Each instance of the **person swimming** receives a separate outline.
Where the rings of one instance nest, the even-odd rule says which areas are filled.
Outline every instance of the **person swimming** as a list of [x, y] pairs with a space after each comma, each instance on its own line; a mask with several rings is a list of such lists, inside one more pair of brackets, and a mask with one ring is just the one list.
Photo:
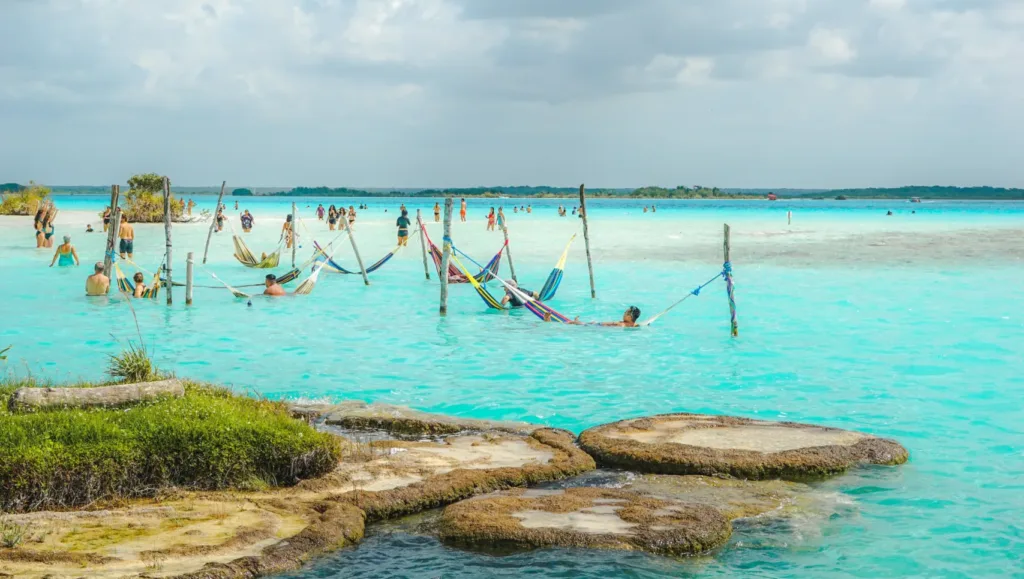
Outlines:
[[91, 225], [92, 224], [87, 224], [86, 230], [85, 230], [87, 233], [94, 232], [94, 230]]
[[143, 298], [147, 288], [144, 283], [144, 275], [140, 272], [136, 272], [133, 277], [135, 288], [133, 294], [133, 298]]
[[94, 274], [88, 277], [86, 281], [86, 290], [87, 296], [103, 296], [108, 294], [110, 282], [108, 277], [103, 273], [104, 269], [104, 262], [97, 262], [94, 266]]
[[266, 288], [264, 292], [264, 295], [276, 297], [285, 296], [286, 292], [282, 286], [277, 281], [275, 274], [266, 274], [265, 283]]
[[51, 261], [50, 267], [57, 263], [59, 267], [78, 266], [79, 260], [77, 253], [71, 242], [70, 236], [63, 236], [63, 244], [59, 245]]

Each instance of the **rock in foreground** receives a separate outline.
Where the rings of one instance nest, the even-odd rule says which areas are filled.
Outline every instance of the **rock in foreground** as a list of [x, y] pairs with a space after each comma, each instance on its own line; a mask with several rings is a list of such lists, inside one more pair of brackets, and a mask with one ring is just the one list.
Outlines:
[[862, 463], [893, 465], [906, 462], [909, 453], [897, 442], [857, 432], [797, 423], [761, 421], [736, 417], [688, 414], [669, 414], [621, 421], [588, 429], [580, 435], [579, 443], [600, 465], [658, 474], [730, 475], [738, 478], [803, 480], [830, 476]]
[[731, 534], [731, 526], [725, 515], [710, 506], [652, 497], [629, 491], [598, 488], [571, 488], [563, 490], [519, 490], [467, 500], [446, 508], [441, 518], [439, 532], [441, 539], [452, 544], [487, 548], [504, 547], [533, 548], [546, 547], [595, 548], [645, 551], [664, 555], [681, 556], [704, 553], [724, 544]]

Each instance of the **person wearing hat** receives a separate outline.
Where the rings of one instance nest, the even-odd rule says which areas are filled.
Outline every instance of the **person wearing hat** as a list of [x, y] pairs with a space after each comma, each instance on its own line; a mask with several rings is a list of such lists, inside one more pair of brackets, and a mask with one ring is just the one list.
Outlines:
[[74, 266], [79, 266], [79, 259], [76, 251], [74, 247], [71, 243], [71, 237], [66, 235], [63, 238], [63, 244], [58, 246], [51, 261], [50, 268], [56, 263], [61, 267]]

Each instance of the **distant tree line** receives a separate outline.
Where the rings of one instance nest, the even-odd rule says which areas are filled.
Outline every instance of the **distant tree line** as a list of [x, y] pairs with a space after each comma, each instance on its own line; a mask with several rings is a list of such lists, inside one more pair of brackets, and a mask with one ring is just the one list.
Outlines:
[[798, 195], [798, 197], [828, 198], [835, 197], [843, 197], [849, 199], [905, 199], [916, 197], [924, 199], [995, 200], [1024, 200], [1024, 189], [1010, 188], [1000, 188], [984, 186], [974, 187], [930, 186], [905, 186], [896, 188], [877, 188], [843, 189], [830, 190], [826, 194], [816, 193]]

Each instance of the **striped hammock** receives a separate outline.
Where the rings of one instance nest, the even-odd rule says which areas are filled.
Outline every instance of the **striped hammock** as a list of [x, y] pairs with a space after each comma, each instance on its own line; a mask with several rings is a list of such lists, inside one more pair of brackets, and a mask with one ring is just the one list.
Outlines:
[[[474, 275], [464, 272], [450, 262], [448, 269], [448, 283], [469, 283], [469, 276], [479, 283], [485, 283], [495, 278], [499, 270], [501, 258], [503, 254], [505, 245], [503, 244], [496, 255], [490, 260], [480, 272]], [[440, 277], [443, 258], [442, 251], [432, 242], [421, 222], [421, 231], [427, 243], [431, 257], [435, 264], [435, 267]]]
[[[117, 288], [122, 292], [134, 298], [135, 290], [135, 286], [131, 279], [127, 277], [116, 262], [112, 262], [115, 270]], [[156, 274], [150, 287], [143, 291], [141, 298], [157, 299], [161, 285], [161, 280], [158, 273]]]
[[256, 257], [247, 246], [242, 238], [236, 235], [232, 237], [235, 249], [234, 257], [246, 267], [262, 269], [267, 269], [277, 267], [280, 261], [280, 257], [281, 245], [279, 244], [275, 251], [265, 257], [258, 259]]
[[[361, 274], [359, 270], [352, 271], [341, 266], [331, 258], [327, 256], [326, 251], [314, 240], [314, 245], [316, 253], [316, 261], [324, 263], [323, 268], [334, 273], [345, 274]], [[387, 263], [399, 251], [400, 247], [399, 245], [379, 260], [366, 268], [366, 274], [372, 273]]]

